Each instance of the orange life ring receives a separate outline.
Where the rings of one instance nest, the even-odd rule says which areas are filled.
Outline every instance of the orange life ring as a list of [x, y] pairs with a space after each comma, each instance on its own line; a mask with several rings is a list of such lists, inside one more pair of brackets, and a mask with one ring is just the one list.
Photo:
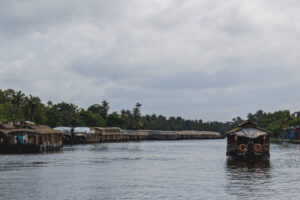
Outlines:
[[262, 145], [260, 144], [255, 144], [254, 147], [254, 151], [259, 152], [262, 150]]
[[246, 144], [241, 144], [240, 146], [239, 144], [239, 149], [240, 151], [245, 152], [247, 151], [247, 147]]

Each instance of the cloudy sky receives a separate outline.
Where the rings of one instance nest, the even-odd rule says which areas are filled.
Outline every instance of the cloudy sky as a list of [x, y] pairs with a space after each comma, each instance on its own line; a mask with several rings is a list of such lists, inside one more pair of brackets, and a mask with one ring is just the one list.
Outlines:
[[300, 30], [300, 3], [296, 0], [226, 0], [91, 0], [87, 1], [79, 0], [26, 0], [0, 0], [0, 89], [11, 88], [41, 97], [44, 102], [50, 100], [56, 103], [63, 101], [72, 102], [84, 108], [95, 103], [100, 103], [104, 99], [110, 102], [111, 110], [130, 109], [138, 102], [142, 103], [143, 113], [158, 113], [168, 116], [173, 115], [193, 119], [228, 121], [237, 116], [246, 117], [247, 113], [262, 109], [269, 112], [281, 109], [300, 110]]

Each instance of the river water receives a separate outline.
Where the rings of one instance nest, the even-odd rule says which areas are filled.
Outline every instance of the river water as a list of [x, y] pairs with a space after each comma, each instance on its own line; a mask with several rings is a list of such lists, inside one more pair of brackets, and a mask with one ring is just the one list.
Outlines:
[[256, 164], [234, 163], [227, 161], [225, 156], [226, 140], [182, 140], [180, 141], [152, 141], [66, 146], [62, 152], [43, 154], [15, 155], [0, 155], [0, 199], [9, 199], [36, 200], [45, 199], [49, 200], [60, 199], [158, 199], [170, 200], [179, 199], [290, 199], [300, 199], [300, 145], [288, 144], [284, 145], [272, 144], [270, 161]]

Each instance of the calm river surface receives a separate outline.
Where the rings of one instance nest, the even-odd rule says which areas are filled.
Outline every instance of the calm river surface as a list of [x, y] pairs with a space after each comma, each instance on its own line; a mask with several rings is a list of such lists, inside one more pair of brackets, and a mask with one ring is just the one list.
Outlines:
[[35, 200], [44, 199], [50, 200], [59, 199], [159, 199], [169, 200], [182, 199], [300, 199], [300, 145], [283, 145], [271, 144], [271, 161], [254, 165], [242, 163], [231, 163], [226, 160], [225, 153], [226, 140], [183, 140], [181, 141], [153, 141], [67, 146], [62, 152], [46, 154], [16, 155], [0, 155], [0, 199], [20, 199], [24, 200], [31, 199]]

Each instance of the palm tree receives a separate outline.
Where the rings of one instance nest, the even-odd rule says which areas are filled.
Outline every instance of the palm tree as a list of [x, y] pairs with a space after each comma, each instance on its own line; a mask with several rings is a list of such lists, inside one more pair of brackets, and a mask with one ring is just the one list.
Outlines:
[[19, 91], [12, 94], [11, 102], [13, 106], [13, 118], [14, 122], [16, 120], [16, 116], [19, 112], [20, 108], [25, 96], [21, 91]]
[[28, 97], [25, 98], [26, 102], [25, 107], [25, 116], [28, 120], [36, 122], [40, 121], [43, 117], [44, 111], [44, 106], [41, 101], [38, 97], [34, 97], [31, 95], [30, 94], [28, 99]]
[[109, 108], [110, 110], [109, 103], [108, 102], [104, 100], [103, 102], [102, 100], [102, 113], [101, 114], [104, 119], [106, 119], [108, 114]]

